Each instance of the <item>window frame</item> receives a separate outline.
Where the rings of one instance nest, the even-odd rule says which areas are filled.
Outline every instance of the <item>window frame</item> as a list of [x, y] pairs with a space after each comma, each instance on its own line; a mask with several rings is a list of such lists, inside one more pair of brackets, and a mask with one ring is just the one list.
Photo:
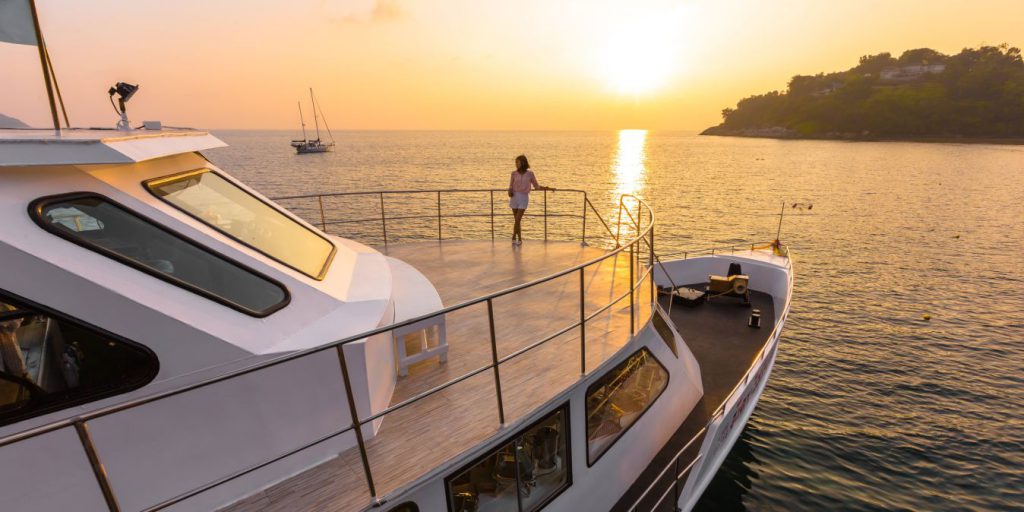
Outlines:
[[[163, 281], [250, 316], [258, 318], [264, 318], [287, 306], [291, 300], [291, 294], [287, 287], [279, 281], [252, 269], [149, 218], [102, 194], [94, 192], [81, 191], [40, 197], [34, 200], [28, 206], [29, 217], [42, 229], [63, 239]], [[255, 310], [168, 274], [158, 271], [81, 237], [76, 237], [65, 230], [58, 229], [44, 219], [43, 210], [49, 204], [76, 199], [99, 199], [146, 223], [150, 226], [229, 264], [277, 287], [283, 292], [284, 298], [276, 304], [262, 310]]]
[[102, 328], [37, 303], [4, 289], [0, 289], [0, 299], [10, 304], [32, 310], [38, 314], [48, 316], [56, 320], [70, 324], [93, 333], [101, 337], [139, 350], [150, 363], [144, 376], [129, 382], [123, 386], [94, 393], [86, 393], [67, 400], [49, 403], [43, 402], [42, 406], [32, 407], [32, 400], [21, 410], [0, 417], [0, 427], [5, 427], [25, 420], [135, 391], [153, 382], [160, 370], [160, 360], [156, 353], [147, 346], [120, 336]]
[[446, 501], [445, 506], [447, 511], [452, 512], [452, 506], [451, 481], [495, 454], [498, 450], [511, 443], [517, 438], [521, 437], [528, 431], [533, 429], [558, 412], [562, 412], [566, 427], [565, 438], [565, 453], [566, 481], [564, 485], [546, 499], [538, 503], [535, 509], [521, 512], [536, 512], [543, 509], [573, 485], [572, 428], [570, 401], [567, 401], [549, 411], [541, 417], [513, 433], [502, 438], [481, 454], [467, 463], [460, 466], [456, 470], [449, 473], [443, 480]]
[[[672, 376], [670, 372], [647, 346], [642, 346], [592, 382], [586, 389], [583, 399], [584, 418], [585, 430], [584, 437], [588, 468], [592, 467], [618, 443], [645, 415], [668, 389]], [[587, 401], [594, 387], [603, 379], [634, 357], [645, 350], [648, 355], [666, 374], [665, 386], [659, 392], [647, 405], [630, 425], [621, 431], [618, 437], [609, 444], [605, 450], [594, 459], [590, 461], [590, 442], [587, 432], [589, 432], [589, 412], [587, 408]]]
[[[223, 174], [207, 167], [200, 168], [155, 178], [144, 180], [141, 184], [146, 191], [161, 202], [179, 211], [232, 240], [261, 254], [303, 275], [319, 281], [324, 280], [337, 252], [337, 247], [329, 238], [303, 224], [283, 209], [241, 187], [240, 185]], [[169, 201], [155, 192], [152, 187], [168, 182], [203, 173], [211, 173], [236, 187], [245, 194], [262, 203], [277, 212], [303, 229], [327, 242], [331, 248], [320, 271], [317, 275], [310, 274], [288, 263], [210, 223], [189, 211]]]

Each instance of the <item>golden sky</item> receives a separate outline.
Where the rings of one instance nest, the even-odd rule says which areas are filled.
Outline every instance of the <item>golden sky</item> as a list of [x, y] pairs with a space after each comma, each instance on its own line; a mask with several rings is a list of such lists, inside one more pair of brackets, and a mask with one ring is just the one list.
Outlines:
[[[105, 90], [118, 80], [142, 85], [128, 107], [132, 121], [161, 120], [164, 124], [214, 128], [298, 128], [296, 100], [308, 107], [307, 86], [314, 87], [333, 129], [614, 129], [697, 130], [719, 122], [721, 109], [748, 95], [783, 88], [792, 75], [848, 69], [864, 54], [929, 47], [948, 53], [983, 44], [1024, 45], [1024, 1], [884, 0], [719, 0], [715, 1], [423, 0], [132, 0], [35, 0], [73, 126], [113, 126], [116, 121]], [[0, 44], [0, 111], [39, 127], [49, 125], [49, 114], [35, 47]]]

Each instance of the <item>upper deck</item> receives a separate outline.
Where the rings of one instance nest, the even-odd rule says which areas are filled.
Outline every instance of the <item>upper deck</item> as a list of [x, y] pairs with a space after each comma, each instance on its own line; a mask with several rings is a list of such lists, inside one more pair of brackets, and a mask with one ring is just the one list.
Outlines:
[[[651, 313], [649, 278], [635, 292], [649, 300], [637, 299], [635, 311], [629, 306], [629, 252], [602, 258], [608, 251], [569, 241], [528, 241], [520, 248], [492, 241], [438, 241], [394, 244], [380, 249], [418, 268], [434, 283], [447, 307], [527, 283], [594, 260], [599, 261], [579, 271], [493, 300], [490, 317], [484, 303], [447, 314], [448, 360], [444, 365], [429, 359], [411, 367], [409, 376], [399, 378], [390, 406], [395, 407], [412, 398], [405, 406], [385, 415], [379, 432], [366, 442], [366, 453], [377, 497], [388, 495], [451, 461], [469, 448], [499, 434], [600, 366], [630, 340], [630, 311], [640, 325]], [[358, 448], [351, 448], [335, 458], [223, 509], [233, 511], [278, 510], [353, 510], [372, 503]], [[496, 399], [495, 375], [486, 370], [492, 361], [491, 319], [500, 371], [501, 399]], [[583, 333], [578, 327], [558, 334], [579, 321], [582, 297], [586, 316], [585, 357], [586, 372], [581, 371], [581, 346]]]

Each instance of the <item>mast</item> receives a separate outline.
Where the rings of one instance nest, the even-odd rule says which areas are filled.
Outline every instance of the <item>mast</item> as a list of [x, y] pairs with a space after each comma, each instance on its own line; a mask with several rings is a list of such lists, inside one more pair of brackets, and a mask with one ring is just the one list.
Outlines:
[[310, 88], [311, 103], [313, 103], [314, 107], [314, 119], [316, 127], [317, 139], [316, 139], [319, 143], [320, 137], [318, 121], [314, 98], [312, 88]]
[[332, 145], [334, 142], [333, 135], [329, 127], [326, 117], [321, 108], [318, 102], [314, 102], [314, 108], [319, 112], [319, 116], [324, 119], [325, 127], [327, 129]]
[[780, 217], [775, 241], [778, 242], [780, 238], [781, 232], [782, 222], [784, 217], [786, 202], [782, 200], [782, 205], [780, 213]]
[[306, 136], [304, 120], [302, 113], [301, 106], [301, 102], [297, 102], [300, 115], [300, 123], [302, 128], [303, 138], [304, 141], [307, 140], [307, 136]]
[[29, 0], [28, 4], [31, 12], [38, 51], [48, 97], [54, 128], [56, 135], [61, 135], [61, 129], [59, 120], [57, 110], [48, 62], [47, 54], [38, 18], [38, 14], [34, 0]]

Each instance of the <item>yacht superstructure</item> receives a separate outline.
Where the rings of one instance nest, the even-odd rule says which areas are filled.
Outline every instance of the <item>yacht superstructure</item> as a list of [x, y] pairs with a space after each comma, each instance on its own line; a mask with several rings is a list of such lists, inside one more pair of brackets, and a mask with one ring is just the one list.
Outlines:
[[[200, 153], [224, 144], [209, 133], [194, 130], [52, 131], [0, 130], [0, 257], [5, 271], [0, 273], [0, 491], [15, 510], [344, 510], [449, 511], [690, 510], [742, 430], [768, 380], [792, 293], [792, 267], [786, 249], [777, 243], [661, 261], [654, 249], [655, 214], [641, 198], [622, 196], [614, 223], [606, 221], [584, 191], [543, 192], [534, 225], [544, 227], [520, 249], [494, 240], [495, 224], [508, 221], [492, 207], [504, 189], [352, 192], [268, 199], [213, 164]], [[437, 214], [412, 216], [402, 209], [418, 201]], [[361, 241], [336, 234], [354, 227]], [[368, 208], [345, 207], [345, 201], [361, 201]]]

